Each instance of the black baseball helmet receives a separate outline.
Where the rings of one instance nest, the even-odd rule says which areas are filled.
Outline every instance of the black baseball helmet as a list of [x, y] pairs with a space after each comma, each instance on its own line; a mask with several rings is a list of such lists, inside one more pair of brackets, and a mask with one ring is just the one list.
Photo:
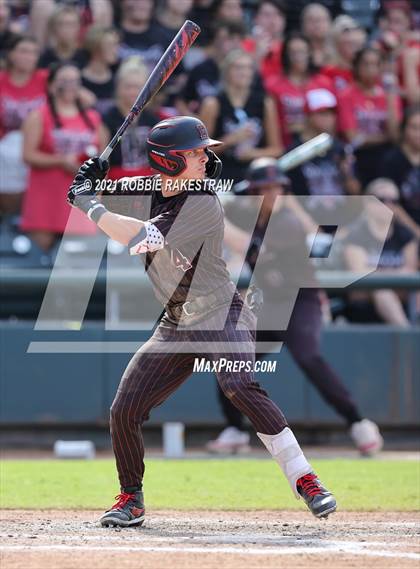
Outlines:
[[181, 116], [164, 120], [155, 125], [150, 132], [146, 144], [149, 163], [151, 167], [169, 176], [177, 176], [185, 170], [186, 166], [185, 158], [178, 152], [222, 144], [221, 142], [210, 138], [206, 128], [202, 121], [194, 117]]
[[290, 181], [278, 164], [278, 159], [266, 157], [253, 160], [248, 167], [244, 181], [240, 182], [233, 187], [236, 194], [246, 193], [250, 193], [254, 190], [257, 192], [265, 187], [277, 184], [282, 186], [286, 186], [290, 185]]

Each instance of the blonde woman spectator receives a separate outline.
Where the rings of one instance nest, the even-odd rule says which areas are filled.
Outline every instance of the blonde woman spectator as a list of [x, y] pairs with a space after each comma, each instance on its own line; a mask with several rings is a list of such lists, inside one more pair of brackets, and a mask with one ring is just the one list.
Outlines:
[[50, 64], [60, 62], [72, 62], [80, 68], [82, 67], [86, 60], [86, 54], [80, 49], [79, 44], [81, 25], [79, 13], [74, 7], [68, 5], [56, 6], [48, 22], [48, 36], [49, 42], [48, 46], [42, 54], [39, 63], [40, 67], [47, 68]]
[[341, 15], [334, 20], [332, 28], [332, 49], [330, 62], [321, 69], [321, 73], [331, 79], [336, 93], [341, 91], [350, 85], [353, 81], [353, 61], [356, 54], [363, 46], [366, 40], [366, 33], [352, 17], [345, 15]]
[[[378, 178], [370, 183], [366, 189], [366, 194], [376, 197], [378, 201], [369, 202], [360, 218], [350, 226], [348, 234], [344, 241], [344, 255], [347, 266], [350, 271], [364, 274], [378, 264], [377, 270], [384, 274], [392, 275], [413, 273], [417, 266], [417, 242], [413, 233], [406, 227], [393, 218], [388, 233], [385, 233], [389, 223], [389, 212], [382, 206], [385, 205], [392, 209], [398, 201], [399, 197], [398, 187], [390, 180], [385, 178]], [[347, 316], [351, 321], [366, 322], [383, 322], [405, 327], [409, 327], [409, 321], [406, 314], [407, 295], [390, 289], [378, 289], [371, 292], [355, 291], [351, 293]], [[383, 238], [386, 234], [386, 239], [382, 249]]]
[[5, 70], [0, 72], [0, 212], [11, 213], [19, 213], [23, 194], [26, 188], [27, 180], [27, 170], [22, 158], [22, 134], [20, 130], [24, 120], [31, 111], [40, 107], [46, 100], [47, 71], [43, 70], [37, 70], [36, 67], [39, 56], [39, 48], [35, 39], [29, 36], [16, 36], [11, 43], [7, 55], [7, 65]]
[[[42, 249], [49, 250], [66, 227], [71, 208], [66, 201], [68, 188], [81, 163], [91, 155], [97, 155], [105, 143], [106, 139], [102, 130], [100, 118], [96, 111], [84, 109], [79, 99], [80, 85], [80, 71], [74, 65], [67, 63], [56, 64], [51, 70], [48, 79], [48, 102], [28, 116], [23, 125], [24, 143], [23, 157], [30, 167], [29, 182], [23, 205], [22, 227]], [[91, 234], [96, 232], [95, 226], [86, 217], [75, 210], [68, 231], [75, 234]]]
[[[127, 176], [150, 175], [152, 171], [149, 165], [146, 150], [146, 142], [150, 129], [162, 118], [154, 108], [154, 101], [142, 112], [139, 118], [127, 131], [119, 144], [115, 149], [110, 158], [110, 170], [108, 176], [111, 180]], [[120, 67], [116, 76], [116, 102], [103, 117], [107, 135], [109, 139], [116, 133], [132, 106], [148, 76], [147, 67], [142, 63], [140, 58], [134, 56], [124, 62]]]
[[255, 64], [253, 58], [247, 53], [239, 49], [228, 54], [222, 63], [222, 90], [218, 96], [205, 98], [202, 104], [200, 117], [206, 125], [210, 136], [223, 141], [223, 145], [217, 149], [218, 153], [223, 154], [223, 177], [239, 181], [243, 176], [243, 170], [253, 159], [264, 156], [269, 157], [277, 157], [281, 154], [282, 148], [279, 141], [276, 110], [274, 102], [261, 87], [257, 89], [253, 88], [255, 75]]
[[331, 25], [331, 15], [327, 8], [321, 4], [317, 3], [310, 3], [303, 9], [301, 20], [301, 32], [308, 40], [310, 44], [312, 61], [316, 67], [320, 68], [325, 65], [330, 57], [331, 49], [330, 41]]
[[[77, 8], [81, 21], [83, 34], [87, 27], [93, 24], [108, 27], [112, 25], [113, 19], [113, 9], [112, 0], [90, 0], [87, 2], [84, 0], [72, 1]], [[30, 5], [30, 18], [31, 30], [41, 46], [45, 47], [48, 41], [48, 22], [57, 7], [57, 0], [31, 0]]]
[[118, 63], [118, 57], [119, 35], [116, 29], [99, 26], [92, 26], [88, 31], [85, 38], [84, 46], [89, 56], [88, 62], [82, 70], [82, 85], [94, 95], [96, 100], [95, 105], [95, 109], [101, 114], [107, 111], [113, 104], [114, 87], [114, 73]]

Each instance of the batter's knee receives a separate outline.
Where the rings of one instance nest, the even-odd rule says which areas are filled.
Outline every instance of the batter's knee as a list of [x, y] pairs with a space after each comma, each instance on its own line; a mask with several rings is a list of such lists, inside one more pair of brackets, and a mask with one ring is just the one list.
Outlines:
[[132, 399], [133, 398], [117, 395], [112, 404], [110, 410], [110, 420], [111, 424], [116, 425], [129, 427], [130, 425], [139, 421], [138, 417], [143, 411], [141, 403], [135, 404]]
[[243, 378], [236, 376], [234, 377], [231, 376], [223, 378], [219, 378], [219, 384], [226, 397], [234, 404], [237, 404], [244, 396], [255, 395], [266, 395], [266, 392], [261, 387], [258, 382], [253, 381], [249, 381], [249, 378]]
[[239, 381], [232, 378], [224, 378], [219, 380], [219, 384], [224, 394], [229, 400], [233, 400], [238, 392], [241, 388], [241, 384]]

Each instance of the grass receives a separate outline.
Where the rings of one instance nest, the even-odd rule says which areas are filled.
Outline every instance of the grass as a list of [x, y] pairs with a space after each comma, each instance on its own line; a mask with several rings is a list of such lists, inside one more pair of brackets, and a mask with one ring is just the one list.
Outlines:
[[[144, 482], [147, 508], [178, 509], [212, 509], [221, 510], [254, 509], [298, 509], [304, 506], [294, 498], [286, 481], [273, 460], [169, 460], [149, 459]], [[18, 461], [8, 460], [0, 463], [0, 508], [22, 508], [103, 509], [110, 506], [113, 498], [118, 491], [114, 460], [98, 460], [92, 461], [60, 460]], [[313, 460], [313, 466], [323, 482], [336, 495], [340, 510], [379, 511], [412, 511], [420, 509], [420, 463], [408, 461], [346, 460]]]

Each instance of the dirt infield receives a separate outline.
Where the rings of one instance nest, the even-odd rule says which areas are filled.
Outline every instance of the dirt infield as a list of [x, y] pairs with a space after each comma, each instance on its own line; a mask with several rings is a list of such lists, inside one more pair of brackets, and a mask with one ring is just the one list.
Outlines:
[[111, 567], [145, 569], [158, 569], [170, 567], [174, 569], [272, 569], [282, 567], [289, 569], [364, 568], [375, 569], [404, 568], [418, 568], [420, 564], [420, 513], [337, 513], [326, 521], [313, 519], [308, 512], [263, 511], [237, 512], [204, 512], [150, 511], [143, 527], [126, 529], [107, 529], [97, 526], [96, 520], [100, 512], [86, 511], [42, 511], [2, 510], [0, 526], [0, 564], [2, 569], [107, 569]]

